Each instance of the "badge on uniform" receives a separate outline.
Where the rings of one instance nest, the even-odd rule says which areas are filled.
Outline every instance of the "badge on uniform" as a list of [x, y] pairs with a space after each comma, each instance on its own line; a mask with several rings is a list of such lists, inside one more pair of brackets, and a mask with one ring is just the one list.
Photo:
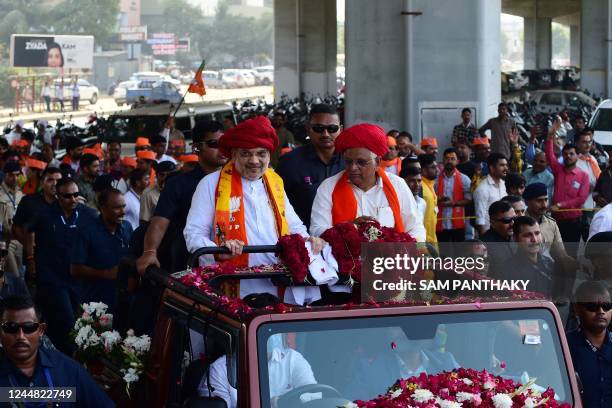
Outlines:
[[572, 187], [575, 189], [579, 189], [581, 185], [578, 181], [574, 180], [572, 183]]

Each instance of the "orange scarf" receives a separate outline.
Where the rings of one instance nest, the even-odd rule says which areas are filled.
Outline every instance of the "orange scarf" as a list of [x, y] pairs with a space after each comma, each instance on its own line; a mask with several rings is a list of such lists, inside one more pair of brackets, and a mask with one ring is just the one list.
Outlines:
[[589, 164], [594, 175], [597, 180], [601, 174], [601, 170], [595, 158], [590, 154], [581, 154], [579, 158], [580, 160], [584, 160], [585, 161]]
[[388, 167], [395, 166], [397, 171], [396, 175], [399, 175], [401, 170], [402, 160], [398, 157], [393, 160], [388, 161], [382, 160], [380, 165], [384, 170]]
[[[456, 202], [464, 199], [462, 178], [460, 172], [456, 169], [454, 170], [453, 191], [452, 200]], [[465, 221], [463, 218], [465, 215], [465, 207], [454, 206], [452, 209], [452, 229], [461, 229], [465, 228]], [[438, 177], [436, 191], [438, 197], [443, 197], [445, 190], [445, 177], [443, 173]], [[442, 218], [443, 210], [445, 207], [438, 205], [440, 217], [438, 219], [436, 231], [443, 231]]]
[[[346, 172], [345, 170], [337, 182], [332, 193], [332, 224], [335, 225], [345, 222], [352, 222], [357, 216], [357, 202]], [[394, 216], [395, 224], [395, 230], [399, 232], [404, 232], [404, 227], [401, 215], [399, 201], [395, 190], [384, 170], [378, 167], [377, 174], [382, 180], [383, 184], [383, 190], [391, 208]]]
[[[220, 246], [227, 240], [240, 240], [247, 245], [248, 241], [246, 230], [244, 207], [244, 199], [242, 187], [242, 177], [236, 170], [231, 160], [225, 165], [221, 171], [215, 194], [216, 200], [216, 207], [214, 225], [215, 242]], [[263, 181], [274, 212], [277, 232], [279, 237], [289, 234], [288, 224], [285, 217], [284, 198], [284, 185], [282, 180], [271, 168], [264, 173]], [[240, 267], [248, 267], [248, 254], [243, 254], [228, 262]]]

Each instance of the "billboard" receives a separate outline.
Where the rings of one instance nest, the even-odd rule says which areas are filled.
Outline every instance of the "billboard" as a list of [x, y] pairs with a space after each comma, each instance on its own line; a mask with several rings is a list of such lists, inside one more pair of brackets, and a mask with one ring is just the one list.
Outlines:
[[143, 26], [138, 26], [120, 27], [119, 32], [119, 42], [139, 42], [146, 41], [147, 37], [147, 25]]
[[50, 35], [26, 35], [14, 34], [11, 36], [10, 59], [10, 65], [13, 67], [45, 67], [58, 68], [93, 69], [94, 36]]

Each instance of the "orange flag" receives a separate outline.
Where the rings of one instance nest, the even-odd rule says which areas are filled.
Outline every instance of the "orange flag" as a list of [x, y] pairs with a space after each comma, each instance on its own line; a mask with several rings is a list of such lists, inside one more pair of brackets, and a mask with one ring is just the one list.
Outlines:
[[193, 80], [190, 84], [188, 90], [189, 93], [195, 93], [201, 96], [205, 95], [206, 91], [204, 83], [202, 76], [202, 72], [204, 69], [205, 62], [204, 64], [204, 60], [197, 71]]

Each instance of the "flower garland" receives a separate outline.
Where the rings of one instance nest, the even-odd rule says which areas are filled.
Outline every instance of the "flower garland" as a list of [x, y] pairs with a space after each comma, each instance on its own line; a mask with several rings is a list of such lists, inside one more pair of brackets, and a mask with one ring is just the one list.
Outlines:
[[569, 404], [556, 401], [554, 392], [550, 387], [541, 393], [534, 389], [535, 379], [530, 380], [527, 384], [520, 384], [508, 379], [490, 374], [487, 370], [480, 371], [464, 368], [460, 368], [449, 372], [444, 372], [434, 375], [428, 375], [422, 372], [419, 376], [399, 380], [389, 389], [387, 393], [369, 401], [357, 401], [344, 405], [344, 408], [374, 408], [378, 407], [393, 408], [415, 407], [422, 408], [469, 408], [473, 407], [488, 408], [532, 408], [536, 407], [549, 408], [570, 408]]
[[332, 252], [339, 266], [338, 274], [343, 278], [348, 281], [350, 286], [354, 281], [361, 282], [361, 243], [384, 242], [417, 242], [414, 238], [407, 233], [402, 233], [397, 231], [393, 228], [383, 227], [376, 221], [372, 220], [365, 220], [354, 223], [350, 222], [338, 224], [327, 230], [320, 237], [328, 242], [332, 248]]
[[140, 377], [144, 370], [144, 363], [151, 345], [151, 339], [147, 335], [135, 336], [133, 330], [128, 330], [126, 338], [122, 339], [121, 335], [116, 331], [112, 329], [113, 315], [106, 313], [108, 306], [100, 301], [81, 304], [82, 314], [76, 321], [71, 335], [77, 347], [77, 359], [91, 367], [95, 366], [100, 358], [105, 358], [118, 367], [123, 375], [123, 379], [126, 384], [126, 392], [129, 396], [130, 385], [139, 381]]
[[301, 284], [307, 281], [308, 271], [308, 267], [311, 261], [306, 247], [306, 243], [303, 237], [298, 234], [292, 234], [281, 237], [278, 242], [282, 249], [279, 255], [280, 258], [289, 270], [292, 276], [293, 283]]

